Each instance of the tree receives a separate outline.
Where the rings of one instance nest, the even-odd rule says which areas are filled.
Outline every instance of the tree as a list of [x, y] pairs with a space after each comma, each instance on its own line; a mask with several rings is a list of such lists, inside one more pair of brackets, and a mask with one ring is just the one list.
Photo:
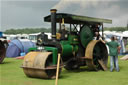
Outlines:
[[10, 29], [5, 31], [4, 33], [7, 34], [29, 34], [33, 33], [46, 32], [50, 32], [50, 29], [42, 28], [25, 28], [23, 29]]

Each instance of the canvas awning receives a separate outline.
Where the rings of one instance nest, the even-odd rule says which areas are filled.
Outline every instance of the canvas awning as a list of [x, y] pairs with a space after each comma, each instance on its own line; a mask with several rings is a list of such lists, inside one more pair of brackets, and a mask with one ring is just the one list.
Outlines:
[[[70, 14], [62, 13], [57, 13], [56, 16], [56, 22], [58, 23], [62, 21], [62, 18], [64, 18], [64, 22], [70, 24], [80, 24], [89, 23], [96, 24], [109, 23], [111, 24], [112, 22], [112, 20], [99, 18], [90, 17], [86, 16], [82, 16]], [[51, 22], [51, 15], [44, 17], [44, 21], [47, 22]]]

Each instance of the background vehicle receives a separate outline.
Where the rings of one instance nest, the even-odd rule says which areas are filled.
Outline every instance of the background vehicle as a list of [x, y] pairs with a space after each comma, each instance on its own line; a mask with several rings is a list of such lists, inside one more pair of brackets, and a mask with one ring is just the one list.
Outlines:
[[0, 32], [0, 65], [2, 63], [5, 57], [6, 51], [7, 45], [8, 47], [8, 43], [6, 39], [6, 38], [3, 37], [3, 32]]

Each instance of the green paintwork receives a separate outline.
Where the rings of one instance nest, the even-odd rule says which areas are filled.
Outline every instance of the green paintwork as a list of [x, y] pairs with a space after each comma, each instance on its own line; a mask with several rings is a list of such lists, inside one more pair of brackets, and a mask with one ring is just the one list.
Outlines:
[[37, 49], [37, 47], [33, 47], [28, 49], [29, 53], [31, 51], [36, 51]]
[[[99, 24], [106, 23], [110, 23], [111, 25], [112, 21], [113, 20], [99, 18], [90, 17], [86, 16], [82, 16], [70, 14], [64, 13], [57, 13], [56, 16], [56, 23], [57, 21], [59, 23], [63, 17], [65, 21], [64, 20], [65, 23], [76, 24], [89, 23], [87, 22], [94, 24], [96, 24], [101, 23]], [[44, 17], [44, 21], [47, 22], [51, 22], [51, 15]]]
[[73, 52], [73, 46], [69, 44], [71, 43], [68, 41], [61, 41], [62, 51], [62, 55], [65, 56], [71, 56]]
[[79, 47], [77, 46], [79, 45], [75, 45], [74, 47], [73, 45], [73, 52], [77, 52]]
[[53, 47], [45, 47], [45, 50], [50, 51], [52, 52], [53, 60], [53, 65], [56, 65], [57, 63], [58, 50], [57, 48]]
[[70, 44], [73, 42], [67, 41], [61, 41], [62, 51], [62, 55], [65, 56], [69, 56], [73, 55], [73, 52], [77, 52], [78, 50], [78, 45], [74, 45], [77, 44], [78, 44], [78, 42], [76, 43]]
[[94, 36], [92, 31], [89, 27], [85, 25], [81, 30], [80, 34], [80, 38], [82, 46], [86, 48], [86, 47], [91, 40], [93, 40], [93, 36]]
[[79, 43], [78, 40], [78, 36], [76, 35], [69, 35], [68, 38], [68, 42], [69, 40], [70, 44], [74, 45]]

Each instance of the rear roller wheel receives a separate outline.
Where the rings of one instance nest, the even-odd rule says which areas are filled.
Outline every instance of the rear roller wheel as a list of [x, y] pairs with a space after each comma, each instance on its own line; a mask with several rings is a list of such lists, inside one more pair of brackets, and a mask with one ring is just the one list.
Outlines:
[[107, 68], [108, 54], [107, 49], [104, 43], [103, 43], [99, 40], [92, 40], [88, 45], [85, 52], [86, 62], [86, 63], [90, 70], [102, 70], [100, 69], [104, 70], [107, 70]]
[[[56, 74], [56, 66], [53, 66], [52, 61], [52, 52], [32, 52], [28, 53], [25, 57], [23, 63], [23, 67], [22, 65], [23, 69], [23, 70], [26, 75], [26, 76], [31, 77], [42, 78], [46, 79], [51, 78], [55, 78]], [[61, 72], [61, 68], [60, 67], [60, 71], [59, 74]]]

